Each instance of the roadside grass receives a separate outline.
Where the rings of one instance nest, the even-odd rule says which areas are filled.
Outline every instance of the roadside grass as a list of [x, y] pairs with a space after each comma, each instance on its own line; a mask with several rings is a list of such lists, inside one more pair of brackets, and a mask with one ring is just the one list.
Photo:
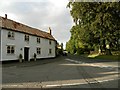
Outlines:
[[119, 60], [120, 62], [120, 51], [115, 52], [117, 51], [111, 53], [113, 54], [111, 55], [100, 54], [97, 52], [89, 54], [88, 54], [74, 55], [77, 56], [81, 56], [86, 58], [93, 59], [93, 60], [97, 59], [110, 60]]
[[88, 58], [96, 59], [100, 59], [113, 60], [120, 60], [120, 55], [97, 55], [99, 56], [91, 57], [88, 56]]
[[95, 54], [91, 54], [87, 56], [88, 58], [93, 59], [100, 59], [113, 60], [120, 60], [120, 55], [119, 54], [115, 55], [114, 54], [112, 55], [103, 55]]

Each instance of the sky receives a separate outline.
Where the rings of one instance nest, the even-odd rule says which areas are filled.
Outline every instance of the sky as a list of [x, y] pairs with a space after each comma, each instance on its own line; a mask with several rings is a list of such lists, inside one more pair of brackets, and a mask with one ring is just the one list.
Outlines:
[[64, 45], [64, 49], [66, 43], [70, 38], [70, 30], [73, 25], [73, 21], [71, 15], [70, 17], [70, 12], [69, 8], [66, 8], [67, 4], [68, 4], [69, 0], [1, 0], [0, 3], [0, 16], [4, 17], [6, 13], [8, 18], [13, 20], [24, 24], [47, 32], [48, 31], [48, 27], [51, 27], [52, 31], [52, 34], [59, 43], [63, 43]]

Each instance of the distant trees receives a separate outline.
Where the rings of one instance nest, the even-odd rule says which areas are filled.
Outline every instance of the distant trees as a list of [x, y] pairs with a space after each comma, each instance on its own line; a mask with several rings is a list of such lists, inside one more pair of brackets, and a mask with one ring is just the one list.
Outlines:
[[75, 24], [71, 29], [70, 31], [71, 33], [71, 37], [69, 41], [67, 42], [66, 46], [66, 50], [71, 53], [82, 53], [86, 51], [94, 50], [98, 50], [98, 48], [101, 52], [105, 51], [106, 54], [111, 54], [111, 50], [117, 50], [119, 45], [119, 41], [120, 27], [120, 2], [69, 2], [67, 6], [70, 10], [71, 15]]

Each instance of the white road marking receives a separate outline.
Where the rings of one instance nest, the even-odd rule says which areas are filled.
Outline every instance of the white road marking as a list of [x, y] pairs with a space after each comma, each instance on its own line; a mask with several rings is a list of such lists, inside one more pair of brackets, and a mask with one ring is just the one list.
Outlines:
[[[16, 88], [23, 88], [21, 87], [26, 88], [26, 87], [29, 88], [27, 87], [32, 88], [40, 87], [45, 88], [54, 87], [65, 86], [80, 85], [85, 84], [89, 84], [87, 82], [83, 82], [82, 79], [79, 79], [75, 80], [61, 80], [57, 82], [59, 83], [57, 83], [54, 81], [47, 82], [43, 82], [39, 83], [41, 82], [37, 82], [33, 83], [35, 82], [27, 83], [28, 82], [24, 83], [19, 83], [15, 84], [15, 83], [7, 85], [6, 83], [6, 85], [4, 84], [2, 85], [3, 89], [4, 87], [7, 88], [13, 87]], [[105, 79], [105, 77], [103, 78], [104, 77], [96, 78], [94, 79], [98, 81], [97, 82], [103, 83], [101, 82], [106, 82], [114, 80], [118, 80], [120, 78], [117, 76], [106, 78], [108, 77], [107, 75]], [[82, 62], [78, 61], [75, 63], [84, 63], [86, 65], [98, 66], [101, 67], [100, 65], [89, 64]], [[67, 59], [66, 60], [73, 62], [75, 62], [75, 60]], [[91, 83], [96, 83], [96, 81], [90, 81], [92, 82], [88, 82]], [[28, 86], [29, 85], [31, 86]]]
[[[104, 65], [97, 64], [93, 64], [89, 63], [91, 64], [80, 61], [78, 61], [71, 59], [66, 58], [65, 60], [75, 63], [77, 63], [87, 65], [96, 67], [105, 68], [111, 70], [115, 69], [117, 72], [118, 70], [118, 67], [117, 66], [113, 66], [107, 65], [108, 66]], [[117, 68], [117, 69], [116, 69], [116, 68]]]
[[117, 79], [110, 79], [106, 80], [99, 80], [98, 82], [102, 83], [100, 82], [106, 82], [115, 80], [119, 80]]
[[87, 82], [85, 83], [75, 83], [63, 84], [58, 84], [50, 85], [46, 85], [46, 87], [56, 87], [61, 86], [65, 86], [78, 85], [87, 84]]
[[[29, 88], [35, 88], [39, 87], [44, 88], [48, 88], [52, 87], [50, 88], [54, 87], [58, 87], [69, 86], [80, 85], [85, 84], [89, 84], [86, 82], [79, 82], [75, 83], [74, 81], [74, 83], [70, 82], [71, 83], [65, 83], [51, 84], [45, 84], [45, 85], [40, 83], [36, 85], [32, 85], [32, 83], [28, 83], [30, 84]], [[13, 88], [26, 88], [27, 87], [28, 89], [28, 84], [25, 83], [21, 85], [22, 84], [17, 83], [19, 84], [14, 85], [16, 84], [6, 85], [2, 85], [2, 87], [8, 88], [12, 87]], [[102, 80], [96, 81], [98, 82], [100, 83], [105, 82], [116, 80], [117, 80], [117, 78], [115, 79]], [[88, 83], [92, 83], [90, 84], [95, 83], [97, 82], [95, 81], [93, 81]], [[53, 80], [53, 82], [54, 82], [54, 81]]]

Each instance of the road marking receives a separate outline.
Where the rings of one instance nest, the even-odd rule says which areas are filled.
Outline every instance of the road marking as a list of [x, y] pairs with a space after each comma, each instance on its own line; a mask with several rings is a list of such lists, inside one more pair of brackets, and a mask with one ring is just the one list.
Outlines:
[[[58, 87], [69, 86], [80, 85], [85, 84], [89, 84], [87, 83], [89, 82], [85, 82], [84, 80], [84, 82], [80, 79], [76, 80], [64, 80], [58, 81], [57, 85], [56, 82], [57, 81], [43, 82], [39, 83], [41, 82], [37, 82], [33, 83], [35, 82], [27, 83], [28, 82], [24, 83], [19, 83], [15, 84], [14, 82], [14, 84], [4, 85], [3, 83], [2, 87], [5, 88], [12, 88], [10, 87], [15, 88], [39, 88], [37, 87], [42, 88], [48, 88], [52, 87], [50, 88], [54, 87]], [[95, 81], [90, 81], [89, 83], [93, 84], [91, 83], [99, 83], [111, 81], [115, 80], [119, 80], [120, 78], [115, 78], [113, 79], [103, 79], [101, 80], [97, 79], [97, 82]]]
[[62, 86], [66, 86], [77, 85], [88, 84], [87, 82], [85, 83], [76, 83], [64, 84], [59, 84], [49, 85], [44, 86], [46, 87], [55, 87]]
[[102, 82], [106, 82], [116, 80], [120, 79], [118, 78], [114, 79], [110, 79], [106, 80], [101, 80], [97, 81], [101, 83]]
[[113, 70], [118, 71], [118, 68], [120, 67], [113, 66], [107, 65], [109, 66], [97, 64], [91, 64], [80, 61], [77, 61], [72, 59], [66, 58], [65, 60], [75, 63], [77, 63], [87, 65], [96, 67], [105, 68], [111, 70], [115, 69]]

